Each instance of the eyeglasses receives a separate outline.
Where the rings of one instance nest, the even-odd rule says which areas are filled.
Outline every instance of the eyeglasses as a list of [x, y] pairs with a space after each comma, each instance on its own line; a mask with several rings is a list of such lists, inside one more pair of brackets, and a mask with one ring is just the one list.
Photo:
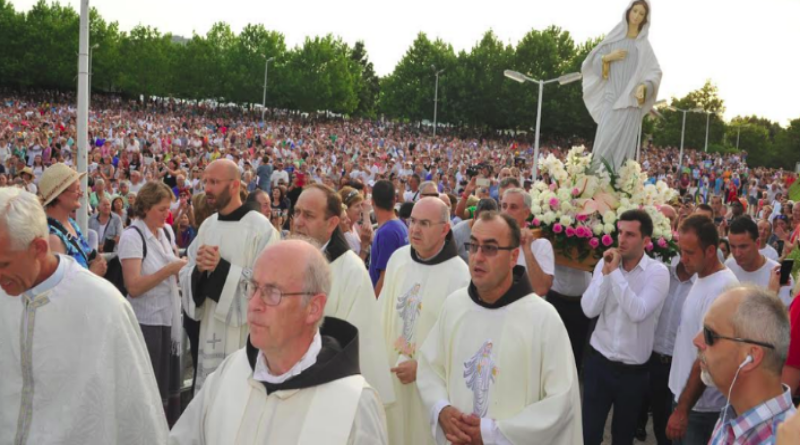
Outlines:
[[492, 257], [496, 255], [499, 250], [505, 250], [509, 251], [515, 249], [515, 247], [507, 246], [500, 246], [492, 244], [486, 244], [482, 245], [475, 243], [464, 243], [465, 248], [469, 251], [470, 254], [476, 254], [478, 250], [482, 250], [484, 255], [488, 257]]
[[445, 222], [434, 222], [427, 220], [419, 220], [411, 217], [406, 220], [409, 228], [414, 227], [412, 226], [419, 225], [422, 229], [427, 229], [435, 225], [441, 224], [445, 224]]
[[703, 326], [703, 331], [705, 344], [708, 346], [712, 346], [717, 339], [723, 339], [736, 342], [752, 344], [772, 349], [774, 350], [775, 346], [771, 344], [748, 339], [739, 338], [722, 336], [716, 333], [707, 327]]
[[259, 286], [255, 281], [248, 281], [246, 284], [246, 293], [248, 300], [253, 298], [254, 294], [258, 293], [263, 303], [269, 306], [278, 306], [284, 296], [315, 295], [311, 292], [292, 292], [290, 293], [281, 291], [279, 288], [271, 285], [267, 285]]

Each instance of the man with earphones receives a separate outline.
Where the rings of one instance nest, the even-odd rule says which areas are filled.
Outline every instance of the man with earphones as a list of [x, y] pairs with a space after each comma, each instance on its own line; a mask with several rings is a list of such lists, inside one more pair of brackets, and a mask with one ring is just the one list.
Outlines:
[[714, 429], [709, 445], [750, 445], [775, 444], [778, 425], [795, 412], [789, 387], [781, 383], [782, 368], [787, 356], [790, 337], [790, 324], [784, 305], [772, 292], [762, 287], [750, 285], [741, 285], [728, 290], [716, 299], [704, 317], [702, 332], [698, 333], [693, 342], [697, 348], [703, 382], [710, 387], [715, 387], [727, 396], [728, 401]]

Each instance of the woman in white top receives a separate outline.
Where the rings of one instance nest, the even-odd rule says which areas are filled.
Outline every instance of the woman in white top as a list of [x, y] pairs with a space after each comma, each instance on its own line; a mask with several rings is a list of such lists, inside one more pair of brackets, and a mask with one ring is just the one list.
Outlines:
[[128, 299], [140, 324], [152, 363], [169, 424], [173, 424], [180, 414], [180, 393], [179, 356], [181, 336], [180, 309], [180, 300], [176, 275], [188, 260], [176, 257], [175, 237], [170, 226], [165, 223], [174, 194], [163, 182], [148, 182], [138, 193], [132, 212], [136, 218], [121, 236], [118, 253], [122, 266], [125, 285], [128, 291]]

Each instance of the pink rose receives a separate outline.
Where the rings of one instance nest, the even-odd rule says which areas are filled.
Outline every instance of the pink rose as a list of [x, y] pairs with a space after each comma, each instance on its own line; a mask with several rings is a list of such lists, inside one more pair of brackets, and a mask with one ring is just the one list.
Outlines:
[[575, 236], [576, 232], [576, 230], [572, 227], [568, 226], [566, 229], [566, 233], [567, 237], [571, 237]]
[[576, 235], [580, 238], [587, 238], [591, 236], [591, 233], [586, 232], [590, 232], [586, 227], [582, 226], [578, 226], [576, 229]]
[[573, 188], [572, 193], [573, 196], [579, 196], [581, 192], [577, 187], [575, 188]]
[[588, 217], [588, 215], [584, 214], [578, 214], [576, 217], [577, 221], [582, 222], [586, 221]]
[[613, 243], [613, 239], [610, 235], [606, 234], [602, 237], [602, 244], [607, 247], [611, 246]]
[[596, 237], [594, 237], [589, 240], [589, 244], [592, 249], [594, 249], [598, 248], [600, 244], [600, 240]]
[[534, 218], [532, 222], [534, 226], [538, 226], [537, 227], [541, 225], [541, 221], [537, 218]]
[[551, 198], [549, 202], [549, 206], [554, 209], [558, 207], [559, 205], [559, 201], [557, 198], [553, 197], [554, 198]]
[[553, 230], [554, 233], [559, 234], [563, 232], [564, 231], [564, 227], [559, 223], [558, 223], [554, 225], [552, 230]]
[[654, 248], [654, 246], [652, 242], [651, 242], [646, 246], [646, 250], [649, 252], [653, 250]]
[[663, 238], [659, 238], [658, 243], [657, 241], [658, 246], [662, 248], [666, 248], [668, 245], [667, 240], [662, 237]]
[[557, 185], [555, 183], [551, 183], [549, 186], [550, 191], [555, 191], [557, 189]]

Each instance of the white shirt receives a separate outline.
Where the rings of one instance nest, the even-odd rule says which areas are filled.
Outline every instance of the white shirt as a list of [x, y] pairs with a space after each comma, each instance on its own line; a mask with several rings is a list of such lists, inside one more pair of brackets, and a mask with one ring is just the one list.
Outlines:
[[404, 192], [403, 196], [404, 200], [404, 202], [415, 202], [419, 201], [421, 195], [419, 189], [415, 192], [410, 190], [405, 192]]
[[[677, 401], [684, 389], [697, 356], [697, 349], [693, 343], [694, 337], [702, 330], [704, 317], [714, 300], [729, 287], [738, 284], [738, 280], [730, 269], [725, 268], [715, 273], [703, 278], [698, 277], [686, 297], [681, 314], [681, 319], [676, 337], [669, 381], [669, 387]], [[716, 388], [707, 388], [693, 409], [699, 412], [719, 412], [725, 404], [725, 398]]]
[[664, 355], [669, 356], [673, 355], [675, 340], [680, 323], [682, 309], [687, 296], [698, 276], [695, 274], [685, 281], [681, 281], [676, 270], [680, 260], [680, 255], [673, 258], [672, 264], [669, 268], [670, 274], [670, 285], [668, 293], [657, 324], [653, 348], [654, 352]]
[[[171, 326], [173, 318], [173, 303], [170, 299], [174, 297], [169, 280], [175, 280], [174, 276], [170, 277], [136, 298], [127, 297], [140, 324], [150, 326]], [[165, 225], [159, 239], [157, 239], [141, 219], [137, 219], [131, 224], [140, 229], [147, 245], [147, 256], [142, 260], [141, 275], [152, 275], [171, 262], [178, 259], [174, 254], [173, 249], [175, 237], [170, 226]], [[118, 253], [120, 261], [127, 259], [143, 259], [143, 249], [141, 238], [135, 229], [125, 229], [120, 237]], [[169, 231], [169, 239], [164, 235], [164, 231]]]
[[273, 187], [277, 186], [278, 185], [280, 180], [282, 179], [288, 186], [289, 177], [288, 173], [284, 170], [274, 170], [271, 176], [271, 180]]
[[759, 250], [760, 253], [766, 257], [766, 258], [777, 262], [779, 260], [779, 256], [777, 252], [772, 246], [768, 245], [762, 249]]
[[[548, 275], [553, 276], [555, 267], [554, 258], [554, 254], [552, 246], [549, 240], [542, 238], [534, 240], [531, 244], [531, 250], [535, 258], [543, 272]], [[527, 270], [528, 268], [524, 253], [521, 251], [518, 257], [517, 265], [521, 265]]]
[[[748, 283], [764, 287], [768, 287], [769, 283], [770, 275], [774, 268], [780, 266], [779, 262], [766, 258], [762, 267], [755, 271], [751, 272], [746, 271], [738, 265], [732, 256], [724, 263], [736, 276], [740, 283]], [[791, 304], [792, 300], [791, 290], [794, 284], [792, 277], [790, 275], [790, 280], [788, 284], [780, 288], [778, 295], [783, 302], [787, 307]]]
[[269, 370], [264, 353], [259, 350], [255, 367], [253, 377], [256, 380], [273, 384], [279, 384], [284, 382], [289, 379], [298, 375], [315, 364], [322, 347], [321, 334], [317, 331], [308, 350], [297, 363], [284, 374], [277, 376], [273, 375]]
[[600, 260], [595, 268], [592, 280], [581, 301], [583, 312], [588, 318], [599, 317], [595, 330], [590, 341], [591, 346], [610, 360], [634, 365], [645, 364], [649, 359], [652, 352], [656, 325], [669, 288], [669, 273], [665, 265], [651, 258], [645, 254], [634, 268], [628, 273], [621, 266], [608, 275], [603, 275], [604, 260]]
[[591, 273], [569, 267], [556, 265], [554, 269], [555, 273], [551, 290], [565, 296], [579, 297], [585, 293], [591, 281], [592, 277]]

